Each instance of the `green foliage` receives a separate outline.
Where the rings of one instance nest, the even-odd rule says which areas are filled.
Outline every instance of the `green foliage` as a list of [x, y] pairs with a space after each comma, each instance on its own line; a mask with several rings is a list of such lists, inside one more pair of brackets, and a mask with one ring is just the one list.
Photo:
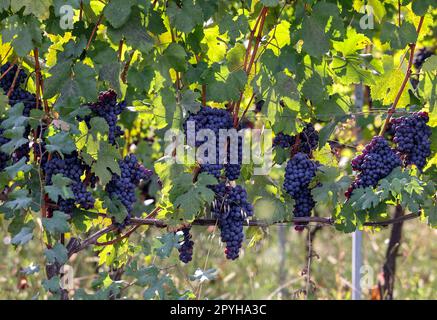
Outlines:
[[[44, 264], [59, 267], [70, 262], [72, 249], [97, 253], [100, 271], [90, 288], [76, 290], [74, 299], [114, 299], [134, 285], [140, 288], [144, 299], [183, 299], [200, 298], [200, 293], [179, 289], [185, 285], [173, 281], [173, 275], [165, 269], [175, 260], [181, 239], [174, 232], [198, 219], [211, 218], [209, 210], [216, 194], [208, 187], [222, 181], [204, 173], [198, 174], [198, 166], [184, 154], [182, 164], [167, 152], [166, 129], [181, 129], [187, 114], [197, 112], [204, 104], [218, 108], [228, 108], [239, 122], [266, 131], [296, 135], [310, 121], [319, 133], [319, 146], [310, 156], [323, 164], [311, 184], [317, 212], [323, 218], [332, 217], [336, 229], [347, 233], [389, 220], [392, 207], [399, 205], [407, 212], [416, 214], [431, 227], [437, 227], [435, 188], [436, 174], [436, 87], [437, 60], [435, 55], [427, 59], [419, 70], [407, 70], [410, 44], [415, 43], [417, 48], [435, 48], [435, 1], [426, 0], [402, 1], [402, 21], [398, 21], [398, 4], [394, 2], [370, 1], [375, 13], [375, 29], [362, 29], [359, 23], [363, 1], [283, 1], [276, 0], [242, 1], [177, 0], [165, 1], [117, 0], [104, 1], [27, 0], [0, 0], [0, 60], [16, 63], [29, 74], [21, 86], [39, 97], [38, 106], [24, 116], [25, 104], [9, 100], [5, 91], [0, 91], [0, 117], [3, 138], [10, 139], [0, 147], [0, 151], [14, 157], [21, 147], [30, 145], [28, 157], [7, 160], [0, 174], [1, 193], [0, 202], [1, 222], [11, 235], [11, 244], [25, 248], [38, 241], [44, 245]], [[356, 189], [349, 200], [343, 195], [355, 178], [349, 162], [372, 137], [378, 134], [386, 118], [386, 111], [399, 97], [396, 110], [405, 113], [419, 110], [428, 111], [433, 134], [432, 155], [422, 173], [415, 166], [395, 170], [374, 187]], [[292, 151], [274, 147], [274, 165], [265, 176], [254, 176], [255, 161], [244, 165], [240, 179], [230, 183], [245, 186], [255, 210], [255, 218], [266, 223], [292, 223], [295, 202], [282, 189], [284, 166]], [[44, 162], [54, 155], [62, 157], [76, 153], [86, 166], [82, 179], [96, 200], [93, 209], [81, 210], [75, 206], [71, 215], [60, 211], [56, 204], [61, 199], [73, 199], [71, 180], [60, 174], [53, 175], [51, 185], [46, 185]], [[149, 182], [142, 182], [135, 192], [139, 201], [128, 211], [122, 200], [108, 197], [106, 187], [113, 177], [121, 175], [119, 161], [132, 152], [157, 175]], [[99, 92], [111, 89], [129, 106], [121, 115], [119, 123], [125, 131], [123, 136], [110, 143], [111, 125], [102, 117], [90, 117], [90, 104], [96, 101]], [[204, 269], [184, 278], [191, 282], [222, 281], [206, 262]], [[266, 235], [263, 229], [251, 226], [247, 231], [247, 256]], [[62, 7], [66, 3], [74, 9], [73, 29], [61, 29]], [[56, 274], [43, 282], [44, 289], [58, 297], [61, 278]], [[152, 234], [147, 227], [139, 227], [138, 222], [168, 228]], [[408, 81], [403, 91], [399, 91], [408, 74], [418, 82], [417, 87]], [[116, 270], [131, 280], [128, 284], [111, 273]], [[421, 30], [417, 32], [420, 16], [425, 16]], [[254, 105], [262, 100], [264, 104], [260, 111]], [[32, 268], [25, 271], [30, 275], [37, 272]], [[81, 245], [71, 247], [77, 240]], [[262, 152], [270, 148], [263, 145]]]

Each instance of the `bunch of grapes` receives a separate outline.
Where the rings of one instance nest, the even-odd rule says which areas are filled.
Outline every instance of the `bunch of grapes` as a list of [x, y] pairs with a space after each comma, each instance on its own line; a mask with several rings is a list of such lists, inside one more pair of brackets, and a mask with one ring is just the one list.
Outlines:
[[73, 152], [72, 154], [66, 155], [62, 158], [56, 155], [42, 164], [45, 175], [45, 179], [46, 185], [51, 185], [53, 175], [60, 174], [72, 180], [71, 187], [74, 197], [74, 199], [59, 199], [58, 203], [59, 209], [70, 215], [73, 211], [75, 204], [77, 204], [84, 209], [88, 210], [94, 207], [95, 200], [89, 191], [88, 192], [81, 178], [87, 166], [79, 159], [77, 152]]
[[431, 128], [426, 124], [429, 120], [428, 114], [425, 112], [416, 112], [409, 116], [405, 116], [398, 118], [391, 119], [390, 124], [390, 131], [393, 135], [393, 140], [396, 144], [396, 149], [402, 156], [406, 165], [415, 164], [421, 171], [426, 164], [426, 160], [431, 154]]
[[210, 187], [216, 194], [212, 209], [213, 216], [218, 219], [218, 225], [220, 229], [222, 242], [226, 243], [226, 247], [225, 252], [227, 259], [234, 260], [239, 257], [239, 251], [242, 245], [244, 239], [243, 226], [244, 220], [253, 215], [253, 208], [247, 199], [247, 192], [243, 187], [239, 186], [232, 187], [221, 182], [220, 184]]
[[[9, 70], [7, 74], [3, 74], [12, 66], [9, 62], [6, 62], [5, 64], [0, 67], [0, 74], [5, 76], [0, 80], [0, 88], [2, 88], [5, 94], [9, 91], [11, 87], [18, 68], [16, 64]], [[24, 70], [20, 69], [19, 73], [16, 80], [15, 85], [13, 89], [14, 90], [21, 84], [25, 82], [27, 76]]]
[[297, 147], [297, 151], [309, 154], [317, 148], [319, 139], [318, 133], [314, 127], [312, 123], [308, 123], [302, 131], [296, 136], [292, 136], [285, 134], [281, 132], [276, 135], [273, 141], [273, 147], [279, 147], [285, 149], [289, 148], [296, 143], [296, 137], [300, 138], [299, 139], [299, 146]]
[[[311, 192], [310, 183], [315, 176], [320, 164], [317, 162], [313, 161], [304, 153], [299, 152], [292, 157], [287, 163], [286, 167], [283, 187], [290, 196], [294, 198], [295, 202], [294, 210], [293, 212], [295, 217], [307, 217], [311, 216], [311, 212], [315, 204]], [[304, 223], [298, 223], [296, 227], [297, 230], [302, 230]]]
[[434, 53], [432, 49], [425, 47], [423, 47], [416, 51], [414, 56], [413, 63], [416, 69], [420, 70], [422, 66], [426, 59], [433, 55]]
[[279, 147], [285, 149], [290, 148], [295, 142], [295, 136], [292, 136], [279, 132], [275, 137], [273, 141], [273, 146], [275, 147]]
[[[32, 109], [36, 108], [36, 96], [25, 90], [19, 86], [26, 81], [27, 75], [24, 70], [20, 69], [14, 86], [12, 89], [9, 99], [9, 103], [12, 107], [19, 103], [23, 103], [24, 107], [23, 112], [23, 116], [29, 117]], [[4, 77], [0, 81], [0, 86], [5, 93], [9, 92], [12, 86], [14, 77], [15, 77], [18, 68], [15, 64]], [[13, 162], [17, 162], [24, 157], [28, 160], [29, 156], [30, 148], [28, 143], [26, 143], [17, 148], [13, 153], [12, 158]], [[0, 67], [1, 75], [8, 70], [11, 65], [8, 61], [7, 63]], [[23, 134], [23, 137], [27, 139], [30, 133], [31, 129], [29, 125], [27, 125]]]
[[124, 132], [121, 127], [117, 125], [118, 117], [126, 108], [126, 103], [125, 101], [118, 103], [117, 100], [117, 96], [116, 92], [112, 90], [108, 90], [100, 93], [98, 97], [98, 101], [89, 105], [92, 112], [92, 114], [85, 117], [84, 119], [89, 129], [90, 127], [90, 121], [92, 117], [96, 116], [104, 118], [107, 123], [109, 127], [108, 140], [110, 143], [114, 145], [116, 139], [124, 134]]
[[237, 155], [236, 163], [235, 164], [231, 156], [231, 148], [234, 146], [231, 146], [230, 141], [228, 141], [227, 150], [227, 162], [225, 165], [225, 176], [230, 180], [237, 180], [239, 177], [241, 172], [242, 156], [243, 158], [242, 152], [243, 154], [243, 138], [239, 136], [238, 138]]
[[[229, 112], [223, 109], [212, 108], [204, 105], [197, 114], [190, 114], [185, 121], [183, 125], [184, 127], [185, 134], [188, 134], [188, 123], [192, 121], [195, 125], [195, 133], [197, 137], [198, 131], [208, 129], [214, 133], [216, 140], [215, 159], [213, 159], [213, 163], [206, 161], [200, 165], [201, 169], [201, 172], [205, 172], [219, 178], [224, 165], [223, 164], [224, 160], [220, 161], [219, 153], [220, 138], [218, 140], [220, 129], [231, 129], [233, 126], [232, 118]], [[198, 147], [208, 141], [206, 137], [205, 139], [195, 139], [193, 147]], [[206, 150], [204, 155], [207, 160], [208, 155]]]
[[319, 136], [312, 123], [308, 123], [303, 130], [299, 135], [300, 139], [300, 142], [299, 151], [304, 153], [309, 154], [314, 150], [317, 148], [319, 140]]
[[185, 227], [187, 228], [182, 228], [183, 236], [183, 240], [179, 243], [180, 247], [178, 248], [180, 261], [187, 263], [191, 261], [192, 259], [194, 242], [191, 240], [192, 236], [191, 237], [190, 231], [191, 227]]
[[365, 148], [362, 153], [353, 159], [351, 164], [353, 169], [354, 170], [359, 172], [358, 176], [347, 191], [345, 196], [349, 199], [354, 189], [359, 188], [374, 187], [377, 185], [378, 181], [388, 176], [394, 168], [401, 166], [402, 163], [400, 158], [384, 138], [380, 136], [375, 136]]
[[118, 199], [125, 207], [128, 213], [128, 218], [133, 209], [133, 205], [137, 201], [135, 191], [141, 180], [147, 180], [151, 178], [152, 172], [139, 163], [135, 155], [128, 155], [122, 160], [118, 161], [122, 175], [114, 174], [106, 187], [108, 194], [111, 199]]

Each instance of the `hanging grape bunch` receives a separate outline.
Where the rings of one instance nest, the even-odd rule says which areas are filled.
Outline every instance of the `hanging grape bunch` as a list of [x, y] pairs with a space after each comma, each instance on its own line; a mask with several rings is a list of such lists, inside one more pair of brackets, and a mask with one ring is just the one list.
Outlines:
[[253, 215], [253, 208], [250, 202], [248, 202], [246, 189], [238, 185], [234, 187], [221, 183], [210, 187], [216, 194], [212, 207], [212, 212], [214, 216], [218, 221], [218, 225], [221, 232], [221, 241], [226, 243], [226, 247], [225, 252], [227, 259], [234, 260], [238, 258], [240, 249], [244, 240], [243, 225], [244, 221]]
[[[0, 71], [3, 77], [0, 81], [0, 86], [5, 93], [9, 93], [9, 105], [13, 107], [21, 102], [24, 106], [22, 115], [29, 118], [31, 110], [36, 108], [37, 104], [35, 95], [19, 87], [25, 82], [27, 75], [23, 69], [20, 69], [17, 75], [18, 65], [12, 65], [8, 62], [0, 67]], [[12, 155], [12, 159], [14, 163], [22, 159], [23, 157], [29, 160], [29, 156], [30, 148], [28, 143], [25, 143], [17, 148]], [[23, 135], [23, 138], [27, 139], [30, 133], [31, 129], [30, 125], [26, 125]]]
[[346, 193], [346, 197], [350, 197], [354, 189], [359, 188], [374, 187], [377, 185], [378, 181], [388, 176], [392, 171], [395, 168], [402, 165], [401, 160], [394, 150], [389, 145], [387, 141], [381, 136], [374, 137], [370, 143], [366, 145], [361, 155], [359, 155], [352, 160], [352, 169], [359, 172], [359, 174]]
[[118, 161], [121, 171], [121, 175], [113, 174], [111, 180], [106, 186], [106, 190], [111, 199], [118, 199], [125, 207], [128, 213], [127, 220], [129, 219], [133, 209], [133, 205], [137, 202], [137, 197], [135, 191], [142, 180], [146, 181], [150, 179], [153, 173], [142, 165], [138, 161], [135, 155], [128, 155], [122, 160]]
[[184, 263], [189, 263], [192, 259], [194, 242], [191, 240], [192, 236], [190, 232], [191, 227], [186, 227], [181, 229], [181, 231], [183, 235], [183, 239], [179, 242], [179, 246], [180, 245], [178, 249], [179, 253], [179, 259]]
[[[296, 153], [287, 163], [285, 173], [283, 188], [295, 201], [294, 211], [293, 212], [295, 217], [311, 217], [311, 212], [315, 205], [311, 192], [310, 184], [316, 173], [320, 165], [316, 162], [312, 160], [305, 153]], [[296, 223], [296, 230], [301, 231], [306, 223]]]
[[[114, 145], [117, 138], [123, 136], [124, 132], [121, 127], [117, 124], [118, 120], [118, 116], [125, 110], [127, 105], [125, 101], [121, 102], [117, 102], [117, 95], [115, 91], [110, 89], [109, 91], [100, 92], [97, 102], [88, 105], [92, 112], [91, 114], [86, 116], [84, 119], [89, 129], [90, 127], [90, 121], [92, 117], [100, 117], [104, 118], [109, 128], [108, 139], [109, 143]], [[83, 120], [80, 117], [79, 120]]]
[[429, 120], [429, 115], [425, 112], [418, 112], [407, 116], [391, 119], [389, 131], [393, 134], [393, 140], [396, 145], [396, 149], [400, 154], [404, 160], [405, 165], [415, 164], [421, 171], [426, 164], [427, 159], [431, 154], [431, 129], [427, 124]]
[[[219, 134], [220, 129], [228, 130], [232, 128], [233, 124], [232, 118], [228, 111], [222, 109], [212, 108], [204, 105], [197, 113], [189, 115], [184, 123], [184, 131], [186, 135], [188, 134], [187, 130], [188, 122], [191, 122], [195, 124], [195, 132], [196, 136], [199, 131], [206, 129], [212, 130], [216, 139], [215, 158], [212, 163], [207, 162], [208, 154], [208, 150], [205, 151], [205, 161], [200, 164], [200, 171], [210, 174], [218, 178], [221, 176], [221, 172], [224, 167], [224, 160], [220, 161], [220, 152], [219, 147], [220, 143]], [[196, 139], [193, 147], [198, 147], [209, 140], [206, 138], [204, 139]], [[190, 137], [186, 136], [188, 140]]]
[[319, 138], [318, 133], [315, 129], [312, 123], [307, 123], [304, 128], [298, 135], [294, 136], [289, 135], [282, 133], [284, 132], [279, 132], [275, 137], [273, 141], [273, 146], [282, 148], [287, 149], [295, 145], [297, 137], [299, 139], [299, 143], [296, 148], [295, 152], [301, 152], [305, 153], [309, 155], [313, 151], [317, 149]]
[[74, 199], [59, 199], [57, 204], [60, 210], [68, 214], [72, 214], [76, 203], [78, 205], [83, 209], [88, 210], [94, 207], [95, 200], [90, 192], [88, 192], [86, 186], [82, 180], [82, 176], [86, 170], [86, 166], [79, 157], [77, 151], [64, 156], [63, 158], [56, 154], [52, 156], [52, 158], [43, 164], [46, 185], [52, 185], [52, 177], [57, 174], [60, 174], [68, 178], [72, 181], [70, 186], [74, 196]]

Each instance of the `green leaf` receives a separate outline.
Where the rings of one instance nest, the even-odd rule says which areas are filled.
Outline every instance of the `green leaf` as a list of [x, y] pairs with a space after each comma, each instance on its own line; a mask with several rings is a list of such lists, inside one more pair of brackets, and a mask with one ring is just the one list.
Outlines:
[[23, 15], [29, 15], [31, 14], [43, 20], [49, 18], [49, 7], [53, 4], [53, 0], [40, 0], [36, 1], [32, 0], [11, 0], [11, 10], [15, 13], [19, 11], [24, 7]]
[[27, 173], [28, 172], [32, 169], [32, 166], [27, 164], [26, 165], [27, 159], [24, 157], [17, 162], [11, 166], [7, 167], [4, 169], [11, 179], [15, 179], [19, 172]]
[[160, 245], [154, 248], [154, 252], [162, 259], [167, 258], [170, 256], [174, 248], [178, 249], [179, 245], [179, 235], [173, 232], [171, 232], [159, 237], [157, 237], [158, 241], [159, 239]]
[[42, 219], [42, 223], [44, 227], [49, 233], [54, 234], [67, 233], [70, 229], [68, 221], [70, 217], [70, 216], [64, 213], [56, 210], [51, 218], [44, 218]]
[[9, 196], [9, 200], [3, 205], [7, 208], [14, 210], [27, 209], [30, 205], [32, 202], [32, 198], [28, 197], [28, 191], [24, 189], [17, 189], [10, 193]]
[[14, 245], [24, 245], [30, 241], [33, 237], [33, 229], [28, 227], [23, 227], [18, 234], [17, 234], [12, 238], [11, 243]]
[[386, 21], [382, 27], [381, 36], [381, 42], [389, 42], [391, 47], [394, 49], [400, 49], [405, 48], [407, 44], [415, 42], [417, 38], [417, 33], [414, 25], [408, 22], [403, 22], [400, 27]]
[[74, 197], [73, 193], [70, 187], [68, 186], [71, 184], [72, 180], [66, 177], [65, 177], [61, 174], [57, 174], [52, 176], [52, 185], [45, 186], [44, 188], [48, 195], [51, 200], [55, 202], [58, 202], [60, 196], [63, 199], [69, 199]]
[[122, 26], [128, 19], [131, 13], [131, 7], [138, 2], [135, 0], [112, 0], [104, 7], [103, 13], [105, 17], [114, 28], [118, 28]]
[[52, 264], [54, 263], [63, 264], [68, 261], [68, 252], [66, 248], [66, 247], [59, 243], [57, 243], [53, 248], [45, 250], [45, 255], [47, 259], [48, 262]]
[[50, 292], [52, 293], [56, 293], [61, 291], [60, 283], [60, 279], [59, 276], [58, 276], [51, 277], [53, 278], [43, 280], [43, 282], [42, 283], [45, 290]]
[[51, 153], [57, 151], [64, 154], [69, 154], [76, 150], [76, 147], [74, 141], [71, 136], [71, 133], [65, 132], [60, 132], [56, 134], [47, 138], [49, 144], [46, 145], [46, 149]]
[[413, 13], [419, 16], [423, 16], [427, 12], [429, 7], [431, 6], [435, 6], [435, 1], [433, 0], [414, 0], [412, 4]]
[[279, 0], [261, 0], [260, 2], [267, 7], [274, 7], [278, 5], [279, 5]]
[[[41, 45], [42, 39], [42, 35], [39, 23], [35, 17], [31, 15], [25, 19], [20, 18], [18, 15], [13, 15], [2, 20], [2, 27], [1, 33], [3, 42], [11, 42], [12, 45], [16, 53], [20, 56], [25, 56], [36, 46]], [[20, 0], [16, 1], [14, 0], [12, 3], [20, 4]], [[25, 0], [34, 3], [36, 3], [32, 0]]]
[[121, 158], [119, 153], [116, 147], [104, 141], [101, 141], [99, 147], [98, 155], [97, 160], [92, 167], [92, 171], [99, 177], [101, 184], [105, 185], [109, 182], [112, 176], [112, 173], [120, 175], [121, 174], [119, 166], [117, 160]]
[[312, 16], [310, 17], [306, 16], [302, 25], [302, 30], [303, 48], [308, 54], [315, 57], [320, 58], [329, 51], [329, 41], [326, 35], [324, 28], [321, 23], [318, 19]]
[[171, 43], [165, 50], [163, 53], [163, 58], [162, 62], [166, 63], [177, 71], [182, 72], [186, 70], [186, 53], [183, 47], [180, 45], [176, 43]]
[[198, 24], [203, 24], [203, 14], [202, 10], [199, 6], [194, 4], [192, 0], [182, 0], [182, 7], [180, 7], [174, 2], [169, 2], [167, 10], [167, 14], [170, 19], [170, 24], [176, 28], [176, 29], [185, 33], [189, 33]]
[[131, 46], [135, 49], [137, 49], [146, 54], [150, 52], [154, 45], [153, 38], [148, 34], [148, 30], [144, 25], [141, 15], [138, 9], [135, 6], [132, 10], [132, 13], [127, 21], [121, 28], [115, 29], [110, 26], [108, 28], [108, 33], [114, 42], [118, 43], [121, 39], [125, 39], [127, 44]]
[[107, 209], [110, 216], [116, 219], [114, 220], [119, 223], [123, 223], [123, 222], [128, 215], [128, 212], [125, 206], [122, 204], [121, 200], [122, 199], [105, 197], [104, 200], [103, 207]]

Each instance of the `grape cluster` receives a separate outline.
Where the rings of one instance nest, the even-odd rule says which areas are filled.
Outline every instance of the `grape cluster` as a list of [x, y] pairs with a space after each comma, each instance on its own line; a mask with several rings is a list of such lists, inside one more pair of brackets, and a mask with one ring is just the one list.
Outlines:
[[[10, 89], [17, 71], [17, 65], [14, 65], [3, 77], [0, 81], [0, 86], [3, 90], [6, 94]], [[25, 82], [27, 76], [24, 70], [20, 69], [19, 73], [16, 80], [15, 85], [13, 89], [14, 90], [21, 84]], [[6, 62], [5, 64], [0, 67], [0, 75], [3, 75], [11, 66], [10, 62]]]
[[75, 204], [77, 204], [82, 208], [88, 210], [94, 207], [95, 200], [91, 194], [91, 193], [86, 190], [86, 187], [82, 181], [81, 177], [86, 169], [86, 165], [79, 159], [77, 152], [73, 152], [72, 154], [66, 155], [62, 158], [56, 155], [42, 164], [45, 175], [45, 179], [46, 185], [52, 185], [52, 175], [61, 174], [73, 181], [70, 186], [74, 196], [74, 199], [59, 199], [58, 204], [60, 210], [68, 214], [72, 214]]
[[275, 137], [273, 141], [273, 147], [279, 147], [285, 149], [289, 148], [296, 143], [296, 138], [299, 138], [299, 146], [297, 147], [297, 151], [309, 154], [317, 148], [319, 140], [318, 132], [314, 128], [313, 124], [308, 123], [300, 133], [296, 136], [292, 136], [279, 132]]
[[[223, 109], [212, 108], [207, 106], [203, 106], [200, 111], [194, 114], [189, 114], [183, 125], [185, 133], [188, 134], [188, 122], [194, 122], [195, 126], [195, 133], [197, 137], [198, 131], [208, 129], [214, 133], [216, 139], [215, 158], [212, 163], [208, 162], [208, 150], [205, 150], [205, 162], [200, 164], [201, 170], [199, 171], [208, 173], [218, 178], [219, 177], [224, 166], [223, 164], [224, 160], [220, 161], [220, 154], [219, 149], [220, 141], [218, 140], [220, 129], [228, 129], [232, 128], [233, 124], [232, 118], [229, 112]], [[192, 147], [198, 147], [208, 141], [208, 137], [204, 139], [195, 139], [195, 143]]]
[[122, 160], [118, 161], [121, 173], [121, 175], [113, 174], [111, 179], [105, 188], [108, 194], [111, 199], [118, 199], [125, 207], [129, 215], [133, 211], [133, 206], [136, 201], [135, 189], [139, 184], [141, 180], [147, 180], [151, 178], [152, 172], [139, 163], [135, 155], [128, 155]]
[[413, 63], [416, 69], [421, 69], [422, 66], [426, 59], [433, 55], [435, 53], [430, 48], [424, 47], [417, 50], [414, 56]]
[[98, 97], [98, 101], [89, 105], [92, 112], [92, 114], [85, 117], [84, 119], [89, 129], [90, 127], [90, 121], [92, 117], [96, 116], [104, 118], [107, 123], [109, 127], [108, 140], [110, 143], [114, 145], [116, 139], [124, 134], [124, 132], [121, 127], [117, 125], [118, 117], [126, 108], [126, 103], [125, 101], [118, 103], [117, 100], [117, 96], [116, 92], [112, 90], [108, 90], [100, 93]]
[[213, 203], [212, 210], [214, 217], [218, 219], [218, 225], [220, 229], [222, 242], [226, 243], [226, 247], [225, 252], [227, 259], [234, 260], [239, 257], [239, 251], [242, 245], [244, 239], [243, 226], [244, 220], [253, 215], [253, 208], [247, 199], [247, 192], [243, 187], [239, 186], [232, 187], [223, 183], [209, 187], [216, 193], [215, 199]]
[[285, 149], [290, 148], [295, 142], [295, 136], [291, 136], [283, 133], [284, 132], [279, 132], [275, 137], [273, 141], [273, 146], [275, 147], [279, 147]]
[[[285, 171], [285, 177], [283, 186], [285, 190], [295, 201], [294, 211], [293, 212], [295, 217], [307, 217], [311, 216], [311, 212], [315, 204], [311, 192], [310, 183], [315, 176], [320, 164], [317, 162], [313, 161], [304, 153], [299, 152], [292, 157], [287, 163]], [[302, 230], [304, 223], [296, 223], [296, 230]]]
[[194, 242], [191, 240], [192, 236], [191, 237], [190, 231], [191, 227], [185, 227], [187, 228], [182, 228], [183, 236], [183, 240], [178, 244], [180, 245], [178, 249], [179, 253], [179, 258], [181, 262], [187, 263], [191, 261], [192, 259]]
[[372, 139], [370, 143], [366, 145], [361, 155], [359, 155], [352, 160], [352, 169], [359, 172], [359, 174], [346, 193], [346, 198], [350, 197], [354, 189], [359, 188], [374, 187], [377, 185], [378, 181], [388, 176], [394, 168], [401, 166], [401, 159], [389, 145], [387, 141], [382, 136], [377, 136]]
[[415, 164], [421, 171], [426, 164], [426, 160], [431, 154], [431, 148], [430, 150], [431, 143], [430, 139], [431, 135], [431, 128], [426, 124], [429, 120], [428, 114], [425, 112], [416, 112], [409, 116], [405, 116], [398, 118], [391, 119], [390, 124], [390, 131], [393, 135], [393, 140], [396, 144], [396, 150], [403, 156], [405, 164], [408, 165]]
[[232, 147], [229, 141], [228, 140], [227, 151], [227, 162], [225, 165], [225, 176], [230, 180], [236, 180], [239, 178], [241, 171], [241, 167], [243, 154], [243, 138], [239, 136], [238, 139], [237, 161], [237, 163], [233, 163], [231, 155], [231, 147]]
[[[24, 107], [23, 112], [23, 116], [29, 117], [32, 109], [36, 108], [36, 96], [25, 90], [19, 86], [26, 81], [27, 76], [24, 70], [20, 69], [14, 87], [13, 87], [9, 97], [9, 103], [12, 107], [19, 103], [23, 103]], [[4, 77], [0, 81], [0, 88], [2, 88], [5, 93], [9, 92], [12, 86], [14, 77], [15, 77], [18, 68], [15, 64]], [[27, 142], [16, 149], [13, 154], [12, 157], [13, 162], [17, 162], [24, 157], [28, 159], [29, 157], [30, 148]], [[11, 65], [9, 61], [0, 67], [1, 75], [8, 70]], [[23, 137], [27, 139], [31, 131], [31, 127], [27, 125], [23, 134]]]
[[312, 150], [314, 150], [317, 148], [319, 140], [319, 136], [312, 123], [308, 123], [303, 130], [299, 135], [300, 139], [300, 142], [299, 151], [308, 154], [310, 154]]

